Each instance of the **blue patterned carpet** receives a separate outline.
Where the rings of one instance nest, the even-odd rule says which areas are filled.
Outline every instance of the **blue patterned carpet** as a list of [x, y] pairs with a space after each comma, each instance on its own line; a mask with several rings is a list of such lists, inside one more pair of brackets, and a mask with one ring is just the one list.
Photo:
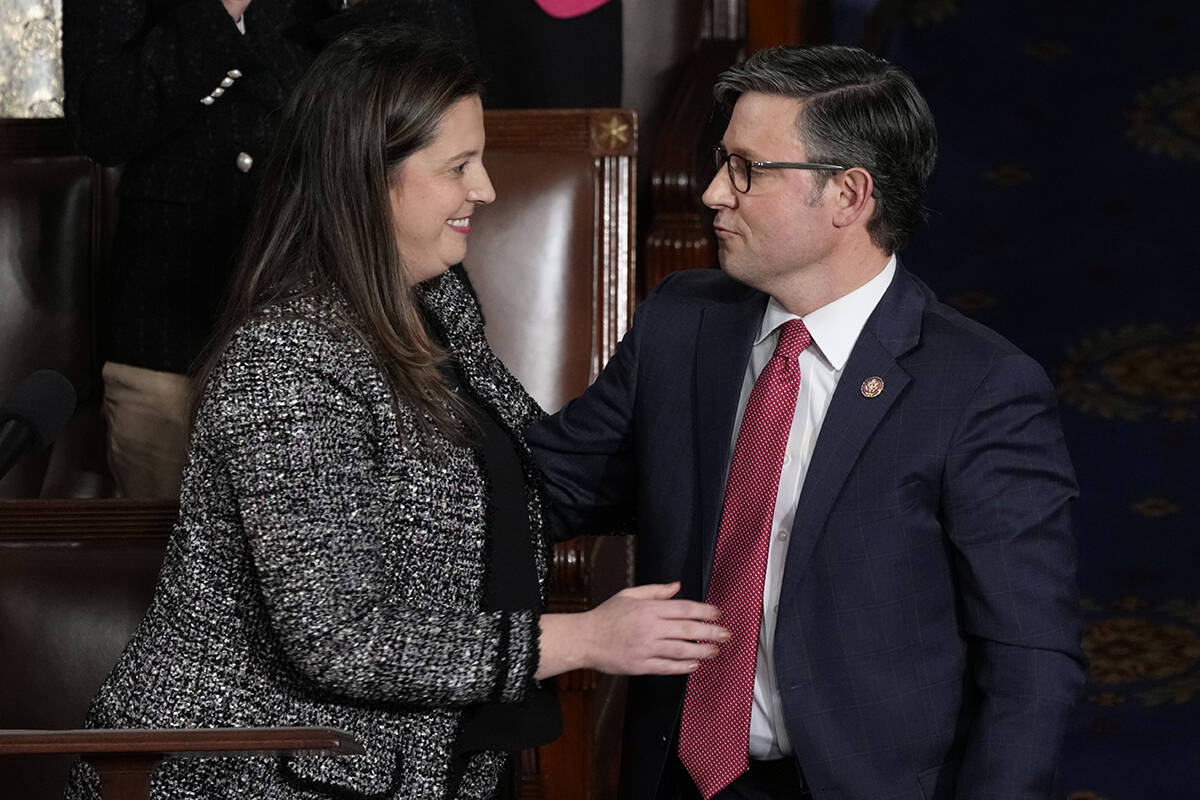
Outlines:
[[913, 73], [937, 117], [943, 150], [930, 193], [931, 225], [903, 254], [907, 264], [956, 307], [1003, 333], [1041, 361], [1059, 389], [1066, 430], [1082, 488], [1077, 521], [1091, 681], [1068, 731], [1062, 774], [1071, 800], [1200, 799], [1200, 442], [1200, 22], [1200, 8], [1189, 0], [1160, 0], [1119, 9], [1102, 4], [1021, 0], [918, 0], [909, 4], [883, 52]]

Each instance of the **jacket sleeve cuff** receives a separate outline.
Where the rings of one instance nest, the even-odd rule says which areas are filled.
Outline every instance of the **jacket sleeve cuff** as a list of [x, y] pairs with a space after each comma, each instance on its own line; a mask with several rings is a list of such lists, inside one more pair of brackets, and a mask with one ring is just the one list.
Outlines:
[[502, 702], [513, 703], [522, 701], [532, 684], [540, 657], [539, 644], [540, 632], [539, 615], [531, 609], [506, 613], [502, 626], [503, 634], [497, 650], [496, 690], [493, 699]]
[[197, 102], [217, 89], [226, 78], [237, 78], [252, 75], [261, 69], [261, 63], [247, 44], [236, 24], [219, 0], [204, 0], [183, 3], [172, 11], [172, 20], [179, 34], [179, 74], [184, 91], [194, 94]]

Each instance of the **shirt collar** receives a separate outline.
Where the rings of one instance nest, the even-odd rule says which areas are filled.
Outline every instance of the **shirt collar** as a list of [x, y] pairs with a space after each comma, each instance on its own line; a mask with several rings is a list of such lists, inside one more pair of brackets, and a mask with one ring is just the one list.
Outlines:
[[769, 300], [755, 343], [756, 347], [785, 322], [792, 319], [802, 319], [816, 347], [832, 369], [840, 371], [844, 366], [863, 327], [893, 279], [896, 268], [896, 257], [892, 255], [881, 272], [865, 284], [803, 317], [791, 314], [773, 297]]

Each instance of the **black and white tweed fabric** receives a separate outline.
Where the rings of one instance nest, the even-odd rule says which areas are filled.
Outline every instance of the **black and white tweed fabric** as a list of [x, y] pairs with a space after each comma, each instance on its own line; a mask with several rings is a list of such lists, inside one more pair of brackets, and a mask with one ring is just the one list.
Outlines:
[[[530, 686], [537, 661], [538, 609], [509, 613], [481, 613], [489, 544], [484, 473], [476, 453], [422, 431], [410, 408], [394, 403], [381, 372], [345, 322], [346, 308], [329, 298], [292, 300], [262, 314], [238, 332], [206, 389], [193, 433], [178, 522], [171, 537], [153, 605], [90, 709], [92, 727], [314, 725], [344, 728], [366, 745], [364, 756], [181, 760], [164, 763], [153, 779], [154, 800], [356, 797], [445, 798], [462, 706], [487, 700], [518, 701]], [[464, 279], [454, 272], [419, 288], [430, 316], [454, 354], [462, 386], [510, 432], [525, 462], [528, 505], [543, 606], [551, 552], [544, 530], [541, 491], [518, 432], [542, 412], [488, 348], [478, 307]], [[454, 797], [490, 798], [507, 759], [497, 752], [474, 755]], [[96, 778], [80, 763], [66, 795], [72, 800], [96, 797]]]

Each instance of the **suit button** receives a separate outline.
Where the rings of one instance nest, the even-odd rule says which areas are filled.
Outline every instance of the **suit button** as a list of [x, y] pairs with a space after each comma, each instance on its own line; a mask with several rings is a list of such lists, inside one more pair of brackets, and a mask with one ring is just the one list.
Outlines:
[[666, 748], [669, 742], [669, 737], [666, 733], [659, 736], [659, 743], [660, 747]]
[[253, 158], [248, 153], [240, 152], [236, 158], [236, 165], [238, 169], [244, 173], [247, 173], [251, 168], [253, 164]]

